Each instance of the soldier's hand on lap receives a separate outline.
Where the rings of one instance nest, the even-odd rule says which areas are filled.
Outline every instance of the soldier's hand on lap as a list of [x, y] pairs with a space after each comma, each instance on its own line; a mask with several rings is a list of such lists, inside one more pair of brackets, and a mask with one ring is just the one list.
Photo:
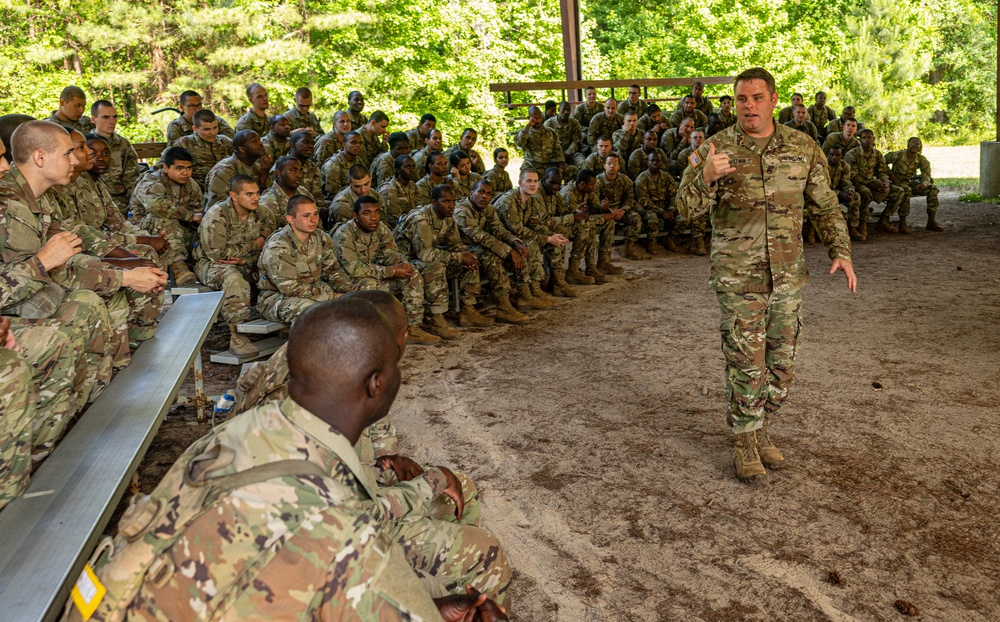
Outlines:
[[724, 153], [716, 153], [714, 143], [710, 143], [708, 153], [704, 159], [703, 179], [706, 185], [710, 185], [722, 177], [737, 170], [731, 164], [729, 156]]
[[36, 253], [36, 257], [48, 272], [65, 264], [70, 258], [82, 251], [82, 241], [76, 234], [69, 231], [62, 231], [52, 236]]
[[460, 520], [464, 512], [464, 498], [461, 483], [452, 471], [442, 466], [436, 467], [442, 471], [446, 478], [448, 484], [446, 488], [443, 492], [447, 496], [453, 500], [456, 506], [456, 518]]
[[136, 236], [136, 243], [150, 246], [156, 253], [161, 254], [169, 248], [169, 244], [165, 238], [161, 236]]
[[573, 214], [574, 220], [579, 221], [586, 221], [589, 217], [589, 213], [585, 204], [584, 205], [578, 206], [576, 210], [574, 210]]
[[546, 242], [554, 246], [563, 247], [567, 245], [569, 241], [564, 235], [560, 234], [553, 234], [546, 239]]
[[478, 261], [474, 254], [470, 252], [466, 251], [461, 254], [461, 260], [463, 268], [467, 270], [472, 270], [478, 268]]
[[376, 466], [382, 470], [391, 469], [400, 481], [409, 481], [423, 474], [424, 470], [420, 465], [408, 457], [400, 455], [391, 455], [381, 457], [376, 460]]
[[143, 293], [157, 293], [163, 289], [167, 281], [167, 274], [157, 268], [142, 267], [128, 270], [123, 273], [123, 285], [128, 288]]
[[413, 276], [415, 271], [413, 266], [409, 263], [403, 262], [392, 267], [392, 278], [409, 278]]
[[521, 253], [515, 249], [511, 249], [509, 256], [514, 266], [515, 271], [519, 272], [525, 268], [526, 264], [525, 260]]
[[625, 212], [624, 210], [619, 208], [611, 209], [611, 214], [614, 220], [620, 220], [624, 216]]

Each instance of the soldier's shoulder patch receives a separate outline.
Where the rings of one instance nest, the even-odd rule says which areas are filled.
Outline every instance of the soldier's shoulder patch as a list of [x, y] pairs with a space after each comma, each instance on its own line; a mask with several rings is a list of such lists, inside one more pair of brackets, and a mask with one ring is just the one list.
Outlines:
[[696, 151], [692, 151], [688, 156], [688, 160], [692, 168], [696, 168], [702, 163], [702, 159]]

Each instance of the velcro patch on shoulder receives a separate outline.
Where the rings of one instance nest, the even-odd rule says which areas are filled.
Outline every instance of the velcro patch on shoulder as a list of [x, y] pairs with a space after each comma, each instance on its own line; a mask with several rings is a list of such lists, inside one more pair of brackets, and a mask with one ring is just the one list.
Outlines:
[[733, 165], [738, 166], [746, 165], [751, 164], [752, 160], [751, 158], [732, 158], [731, 161]]
[[781, 155], [779, 159], [782, 162], [805, 162], [805, 158], [803, 156], [789, 155]]

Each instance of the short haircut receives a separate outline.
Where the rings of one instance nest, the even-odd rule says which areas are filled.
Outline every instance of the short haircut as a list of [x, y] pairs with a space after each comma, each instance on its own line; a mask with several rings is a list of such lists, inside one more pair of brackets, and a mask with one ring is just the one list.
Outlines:
[[297, 158], [290, 156], [286, 155], [281, 157], [275, 162], [274, 167], [276, 172], [283, 172], [285, 167], [293, 163], [300, 162]]
[[633, 88], [640, 89], [641, 87], [637, 84], [633, 84], [629, 86], [629, 89]]
[[349, 116], [348, 112], [343, 110], [339, 110], [334, 113], [333, 117], [332, 117], [334, 122], [335, 122], [340, 118], [345, 116]]
[[544, 105], [545, 110], [549, 110], [548, 109], [557, 107], [558, 103], [553, 100], [547, 100], [544, 104]]
[[576, 180], [577, 184], [585, 183], [592, 180], [596, 179], [596, 176], [593, 171], [587, 168], [583, 168], [577, 173]]
[[608, 142], [612, 142], [610, 137], [606, 135], [602, 134], [603, 135], [599, 135], [596, 141], [599, 142], [604, 141]]
[[69, 133], [59, 125], [46, 121], [27, 121], [16, 128], [11, 137], [11, 150], [14, 162], [18, 164], [26, 164], [34, 151], [41, 150], [47, 153], [51, 153], [59, 149], [59, 137]]
[[732, 96], [728, 95], [724, 95], [719, 98], [720, 106], [724, 101], [729, 100], [731, 103], [733, 100]]
[[383, 122], [388, 123], [389, 119], [387, 115], [381, 110], [376, 110], [371, 114], [369, 118], [369, 122], [375, 123], [379, 123]]
[[761, 67], [755, 67], [746, 70], [737, 75], [734, 82], [734, 87], [741, 82], [746, 81], [760, 80], [764, 81], [770, 94], [774, 94], [776, 91], [775, 81], [772, 75], [765, 69]]
[[552, 166], [545, 169], [544, 173], [543, 178], [549, 178], [556, 174], [561, 174], [560, 168]]
[[660, 112], [661, 108], [656, 104], [652, 103], [648, 105], [646, 110], [646, 114], [651, 114], [654, 112]]
[[859, 123], [856, 119], [850, 118], [852, 119], [846, 119], [842, 121], [842, 127], [847, 124], [850, 123], [854, 123], [855, 125], [859, 125]]
[[655, 131], [650, 130], [643, 133], [643, 138], [649, 137], [658, 138], [658, 137]]
[[355, 130], [352, 130], [345, 133], [343, 139], [346, 143], [347, 138], [349, 137], [356, 138], [360, 138], [360, 136], [359, 132]]
[[286, 205], [286, 215], [295, 216], [300, 205], [311, 204], [315, 206], [316, 204], [314, 199], [303, 195], [295, 195], [290, 199]]
[[819, 91], [816, 93], [816, 97], [820, 96], [818, 95], [822, 95], [826, 96], [826, 93], [823, 91]]
[[630, 116], [638, 118], [638, 114], [633, 110], [630, 110], [625, 113], [624, 113], [623, 117], [627, 117]]
[[801, 93], [795, 92], [797, 93], [793, 93], [792, 95], [793, 99], [795, 97], [803, 98], [803, 96]]
[[523, 181], [526, 175], [530, 173], [534, 173], [537, 177], [538, 173], [534, 168], [528, 167], [521, 170], [519, 174], [519, 181]]
[[269, 123], [272, 128], [282, 121], [288, 119], [281, 114], [277, 114], [270, 117]]
[[423, 125], [426, 121], [431, 121], [436, 123], [437, 121], [436, 117], [432, 114], [428, 113], [424, 113], [420, 118], [419, 125]]
[[259, 138], [259, 135], [253, 130], [246, 129], [236, 132], [232, 140], [233, 151], [245, 146], [255, 137]]
[[433, 134], [437, 133], [443, 137], [443, 134], [440, 129], [434, 128], [430, 130], [429, 130], [425, 136], [425, 142], [431, 138]]
[[199, 127], [203, 123], [210, 123], [218, 121], [216, 115], [210, 110], [204, 108], [197, 111], [192, 117], [193, 126]]
[[682, 99], [682, 101], [685, 101], [689, 99], [693, 101], [697, 101], [696, 100], [695, 96], [691, 94], [686, 94]]
[[353, 213], [358, 214], [361, 210], [364, 205], [372, 203], [378, 205], [378, 201], [373, 197], [369, 195], [363, 195], [358, 198], [354, 203], [352, 209]]
[[596, 88], [593, 86], [586, 86], [584, 90], [587, 91], [595, 91], [596, 93]]
[[354, 181], [359, 181], [371, 176], [370, 170], [363, 164], [353, 164], [348, 171], [348, 179]]
[[86, 100], [86, 96], [84, 92], [80, 87], [74, 86], [67, 86], [60, 92], [60, 100], [67, 101], [78, 99]]
[[292, 145], [296, 145], [304, 140], [313, 138], [311, 132], [298, 132], [290, 135], [289, 140]]
[[229, 192], [239, 192], [245, 184], [251, 184], [258, 185], [256, 180], [249, 176], [244, 174], [238, 174], [230, 181], [229, 188]]
[[361, 91], [354, 90], [348, 93], [348, 101], [356, 95], [362, 95]]
[[164, 151], [162, 158], [162, 162], [164, 166], [172, 166], [178, 162], [184, 161], [193, 163], [194, 159], [189, 151], [180, 147], [170, 147]]
[[105, 99], [99, 99], [94, 102], [91, 106], [90, 111], [91, 116], [97, 116], [100, 108], [103, 106], [114, 108], [115, 107], [113, 103]]
[[704, 138], [705, 134], [705, 131], [699, 128], [696, 128], [691, 132], [691, 136], [693, 136], [696, 134], [701, 134]]
[[502, 147], [499, 147], [493, 150], [493, 159], [496, 160], [500, 153], [509, 153], [506, 149]]
[[446, 184], [439, 184], [432, 189], [431, 195], [431, 199], [436, 201], [441, 199], [445, 191], [454, 195], [454, 189], [450, 185]]
[[452, 166], [456, 166], [464, 159], [469, 159], [469, 155], [463, 151], [457, 150], [452, 152], [449, 158], [449, 164]]
[[705, 84], [702, 81], [698, 80], [700, 81], [695, 81], [692, 86], [700, 86], [704, 88]]
[[432, 164], [439, 156], [444, 158], [444, 154], [440, 151], [433, 151], [429, 153], [425, 162], [425, 173], [429, 175]]
[[[529, 117], [535, 113], [537, 112], [537, 113], [541, 114], [542, 110], [536, 105], [532, 105], [528, 108], [527, 113]], [[463, 131], [463, 135], [464, 137], [464, 133]]]
[[485, 179], [480, 179], [473, 184], [470, 191], [475, 192], [483, 186], [489, 186], [492, 191], [492, 183]]
[[403, 167], [407, 159], [413, 160], [412, 155], [406, 154], [398, 156], [394, 159], [395, 168], [397, 172]]
[[615, 151], [611, 151], [605, 158], [605, 164], [612, 158], [616, 159], [621, 167], [622, 162], [620, 154]]
[[390, 148], [395, 147], [396, 145], [404, 143], [409, 144], [409, 139], [407, 135], [403, 132], [394, 132], [390, 134], [387, 142]]
[[874, 136], [874, 132], [869, 128], [864, 128], [857, 133], [859, 137], [864, 135], [867, 134]]
[[2, 140], [5, 150], [4, 158], [9, 162], [13, 162], [13, 149], [11, 143], [11, 138], [14, 131], [22, 124], [26, 122], [35, 120], [33, 116], [21, 114], [9, 114], [0, 116], [0, 140]]
[[855, 107], [850, 105], [844, 107], [843, 111], [851, 110], [852, 112], [855, 111]]
[[803, 104], [794, 104], [793, 103], [792, 108], [793, 111], [799, 109], [799, 108], [807, 110], [806, 106]]
[[196, 97], [201, 98], [200, 94], [195, 91], [191, 90], [186, 90], [181, 93], [179, 97], [179, 102], [181, 106], [185, 105], [187, 100], [192, 97]]
[[252, 91], [256, 88], [266, 89], [261, 84], [257, 83], [252, 83], [246, 87], [245, 92], [248, 99], [252, 98]]
[[312, 94], [311, 90], [307, 87], [299, 87], [295, 92], [294, 96], [297, 97], [303, 98], [307, 97], [311, 98]]
[[92, 141], [101, 141], [110, 146], [109, 139], [99, 134], [91, 132], [84, 135], [85, 139], [88, 143]]
[[478, 133], [475, 129], [467, 127], [467, 128], [463, 129], [462, 134], [461, 132], [460, 138], [464, 138], [467, 134], [474, 134], [478, 135]]
[[827, 151], [828, 155], [834, 151], [840, 151], [842, 154], [843, 150], [842, 147], [838, 145], [832, 145]]

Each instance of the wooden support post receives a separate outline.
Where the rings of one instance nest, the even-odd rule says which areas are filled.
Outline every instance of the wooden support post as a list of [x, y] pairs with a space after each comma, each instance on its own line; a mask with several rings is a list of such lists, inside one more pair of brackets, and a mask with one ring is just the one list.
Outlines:
[[[580, 54], [580, 7], [579, 0], [560, 0], [560, 11], [561, 17], [565, 72], [567, 81], [582, 81], [582, 62]], [[575, 89], [570, 93], [578, 101], [582, 101], [582, 93], [579, 89]]]

